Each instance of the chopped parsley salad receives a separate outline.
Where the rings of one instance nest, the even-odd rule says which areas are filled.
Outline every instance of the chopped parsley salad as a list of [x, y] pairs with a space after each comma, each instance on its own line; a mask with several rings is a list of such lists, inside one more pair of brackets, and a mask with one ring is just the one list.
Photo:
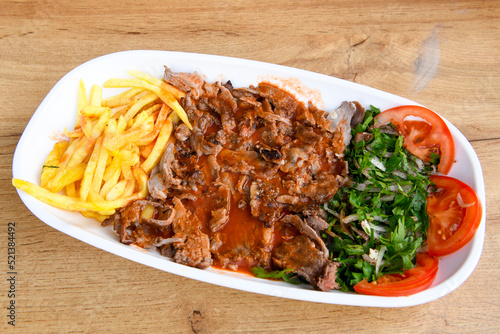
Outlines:
[[364, 121], [352, 130], [353, 139], [344, 155], [349, 164], [350, 180], [348, 185], [340, 189], [335, 196], [324, 208], [328, 212], [330, 228], [322, 234], [326, 244], [330, 250], [334, 261], [340, 262], [337, 281], [343, 291], [355, 291], [365, 294], [388, 296], [400, 296], [414, 294], [431, 286], [437, 273], [439, 260], [434, 256], [443, 256], [454, 252], [463, 247], [473, 236], [481, 220], [481, 205], [475, 192], [466, 184], [456, 179], [435, 173], [447, 174], [454, 162], [454, 142], [448, 127], [438, 115], [426, 108], [415, 106], [401, 106], [383, 112], [372, 106], [365, 114]]
[[374, 117], [381, 112], [373, 107], [366, 112], [364, 121], [353, 129], [353, 141], [344, 154], [349, 165], [350, 185], [339, 189], [333, 199], [323, 207], [329, 215], [330, 228], [322, 235], [335, 260], [341, 263], [337, 280], [343, 290], [352, 290], [353, 286], [365, 279], [372, 281], [384, 274], [392, 274], [413, 268], [416, 254], [424, 242], [429, 223], [426, 207], [427, 190], [430, 185], [429, 177], [433, 170], [434, 164], [424, 162], [409, 153], [403, 146], [403, 137], [391, 128], [372, 128]]
[[[330, 252], [331, 260], [340, 263], [337, 273], [337, 281], [341, 291], [354, 291], [364, 294], [383, 296], [404, 296], [417, 293], [431, 286], [437, 274], [439, 262], [437, 256], [444, 256], [459, 250], [471, 240], [481, 221], [482, 209], [478, 198], [473, 189], [462, 181], [443, 175], [449, 172], [454, 162], [454, 143], [451, 133], [443, 120], [429, 109], [417, 106], [403, 106], [390, 109], [383, 112], [372, 106], [366, 111], [363, 121], [352, 129], [352, 140], [344, 154], [349, 166], [349, 180], [324, 207], [328, 217], [329, 228], [322, 233], [322, 237]], [[300, 283], [291, 271], [255, 272], [257, 277], [281, 279], [294, 284]]]

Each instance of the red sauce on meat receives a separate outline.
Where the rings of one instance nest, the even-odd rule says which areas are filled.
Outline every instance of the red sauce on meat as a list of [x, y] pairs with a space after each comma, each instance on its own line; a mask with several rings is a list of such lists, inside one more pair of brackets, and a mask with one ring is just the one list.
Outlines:
[[[189, 74], [168, 75], [164, 78], [179, 88], [185, 87], [187, 94], [181, 102], [193, 126], [192, 132], [182, 123], [175, 128], [176, 143], [168, 143], [159, 166], [152, 173], [148, 182], [150, 197], [149, 201], [138, 201], [113, 216], [112, 220], [122, 242], [135, 244], [144, 247], [157, 247], [162, 254], [172, 257], [176, 262], [200, 268], [211, 266], [248, 273], [252, 267], [259, 266], [269, 269], [276, 267], [286, 267], [302, 273], [313, 285], [320, 286], [331, 279], [333, 264], [327, 258], [328, 252], [318, 233], [328, 226], [320, 205], [331, 199], [347, 173], [347, 166], [341, 156], [345, 147], [342, 130], [333, 132], [324, 112], [298, 101], [290, 94], [272, 85], [263, 83], [256, 87], [235, 89], [229, 84], [208, 84], [196, 77], [189, 82]], [[154, 219], [141, 219], [140, 213], [146, 204], [153, 206], [155, 211]], [[308, 254], [306, 258], [294, 258], [296, 247], [302, 247], [296, 254]], [[304, 263], [312, 265], [308, 270], [302, 269]]]

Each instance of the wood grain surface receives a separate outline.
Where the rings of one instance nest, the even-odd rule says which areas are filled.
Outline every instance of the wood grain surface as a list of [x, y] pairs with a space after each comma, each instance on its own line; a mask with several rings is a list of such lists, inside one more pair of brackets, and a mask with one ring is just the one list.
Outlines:
[[[104, 0], [96, 1], [0, 0], [0, 261], [0, 333], [185, 333], [308, 332], [495, 333], [500, 331], [500, 207], [500, 1], [374, 1], [370, 0], [338, 1], [118, 1]], [[444, 297], [424, 305], [398, 309], [350, 307], [289, 300], [237, 291], [180, 277], [132, 262], [92, 247], [53, 229], [36, 218], [25, 208], [11, 184], [13, 152], [24, 128], [43, 98], [63, 75], [83, 62], [108, 53], [135, 49], [171, 50], [231, 56], [290, 66], [342, 78], [412, 99], [437, 111], [453, 123], [470, 141], [481, 161], [486, 182], [487, 206], [486, 236], [482, 257], [476, 269], [463, 285]], [[16, 222], [16, 327], [8, 326], [7, 224]]]

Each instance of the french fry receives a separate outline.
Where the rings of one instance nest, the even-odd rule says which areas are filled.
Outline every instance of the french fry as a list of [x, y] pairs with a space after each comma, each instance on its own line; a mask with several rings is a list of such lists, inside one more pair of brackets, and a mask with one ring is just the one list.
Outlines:
[[106, 197], [109, 192], [118, 182], [121, 172], [121, 168], [119, 159], [115, 157], [110, 165], [109, 165], [104, 174], [103, 179], [105, 181], [99, 193], [101, 197], [106, 198]]
[[155, 165], [157, 165], [165, 148], [166, 143], [170, 137], [173, 127], [174, 114], [172, 112], [163, 125], [153, 148], [147, 159], [142, 163], [141, 168], [145, 171], [143, 172], [149, 173]]
[[93, 126], [91, 118], [83, 115], [80, 115], [78, 118], [80, 123], [81, 129], [84, 134], [87, 138], [91, 138], [92, 136], [92, 128]]
[[82, 201], [86, 201], [91, 187], [92, 181], [97, 164], [99, 159], [99, 155], [102, 148], [102, 143], [103, 139], [102, 137], [97, 140], [92, 153], [86, 167], [80, 188], [80, 197]]
[[138, 184], [139, 190], [136, 194], [130, 197], [134, 197], [138, 199], [144, 198], [148, 195], [147, 182], [148, 178], [147, 173], [140, 167], [136, 167], [138, 168], [132, 168], [133, 173], [136, 180]]
[[82, 163], [90, 154], [93, 148], [94, 144], [94, 140], [90, 139], [86, 137], [81, 137], [83, 138], [78, 138], [78, 144], [75, 151], [74, 152], [68, 162], [66, 166], [69, 167], [74, 167]]
[[129, 180], [133, 179], [133, 174], [131, 169], [132, 165], [126, 162], [121, 162], [121, 171], [122, 175], [125, 180]]
[[133, 195], [136, 186], [136, 182], [135, 178], [132, 179], [127, 181], [127, 184], [123, 192], [119, 197], [120, 198], [127, 198]]
[[70, 197], [77, 197], [76, 183], [72, 182], [65, 187], [66, 195]]
[[[116, 139], [117, 134], [121, 133], [125, 127], [127, 125], [123, 126], [123, 118], [121, 117], [117, 122], [114, 118], [109, 120], [106, 128], [104, 137], [103, 138], [103, 146], [107, 148], [110, 144], [110, 142], [114, 142]], [[122, 122], [120, 122], [120, 119], [122, 119]]]
[[[181, 120], [191, 128], [185, 112], [175, 98], [184, 97], [185, 93], [170, 85], [164, 81], [138, 71], [129, 71], [137, 79], [109, 79], [103, 87], [132, 87], [131, 89], [109, 98], [102, 99], [102, 88], [96, 85], [92, 85], [88, 100], [83, 80], [78, 85], [77, 122], [73, 131], [64, 130], [70, 141], [56, 143], [46, 160], [41, 173], [41, 187], [27, 181], [12, 179], [13, 185], [43, 202], [59, 208], [81, 212], [84, 216], [104, 221], [119, 208], [126, 206], [129, 202], [146, 197], [148, 193], [147, 184], [148, 174], [159, 161], [171, 136], [174, 124]], [[146, 209], [146, 215], [152, 217], [154, 208]], [[63, 189], [67, 195], [59, 194]]]
[[116, 133], [120, 133], [124, 131], [126, 129], [127, 123], [124, 117], [120, 116], [117, 122]]
[[189, 121], [186, 113], [180, 105], [175, 98], [170, 92], [148, 82], [144, 80], [140, 79], [118, 79], [114, 78], [107, 81], [104, 85], [104, 87], [116, 88], [125, 87], [138, 87], [147, 89], [157, 94], [160, 99], [171, 108], [175, 111], [181, 120], [192, 130], [192, 126]]
[[91, 189], [89, 192], [88, 197], [88, 202], [97, 202], [104, 201], [104, 198], [98, 193], [97, 193]]
[[151, 153], [156, 143], [157, 142], [153, 141], [147, 145], [143, 146], [141, 152], [141, 156], [145, 159], [147, 159]]
[[141, 213], [141, 218], [144, 219], [149, 219], [153, 218], [154, 213], [155, 211], [153, 206], [149, 204], [146, 204], [144, 208]]
[[159, 87], [167, 91], [172, 94], [175, 98], [179, 99], [185, 97], [185, 93], [164, 81], [156, 78], [148, 74], [135, 70], [130, 70], [126, 72], [136, 78], [146, 81], [151, 84]]
[[157, 86], [161, 86], [162, 82], [163, 81], [150, 75], [136, 70], [130, 70], [126, 72], [128, 73], [128, 74], [141, 80], [143, 80], [153, 85]]
[[86, 90], [84, 84], [84, 82], [80, 79], [78, 91], [77, 111], [77, 122], [75, 128], [79, 128], [79, 120], [80, 110], [82, 110], [84, 106], [88, 106], [88, 103], [86, 95]]
[[50, 179], [54, 177], [59, 167], [60, 161], [61, 158], [68, 147], [70, 142], [57, 142], [54, 146], [53, 150], [49, 154], [42, 168], [41, 181], [41, 187], [45, 187]]
[[102, 223], [103, 222], [110, 216], [108, 215], [104, 215], [97, 212], [91, 211], [81, 211], [81, 213], [84, 217], [91, 218], [95, 219]]
[[159, 133], [161, 128], [165, 122], [168, 115], [168, 111], [171, 109], [165, 104], [163, 104], [161, 109], [156, 119], [154, 129], [148, 134], [142, 137], [140, 140], [136, 141], [137, 146], [144, 146], [149, 144], [157, 137]]
[[104, 83], [103, 87], [108, 88], [130, 88], [128, 87], [141, 88], [146, 89], [155, 92], [160, 92], [161, 88], [157, 86], [151, 84], [143, 80], [139, 79], [123, 79], [113, 78], [111, 79], [110, 79]]
[[145, 90], [142, 88], [133, 88], [119, 94], [102, 100], [101, 105], [104, 107], [108, 107], [112, 108], [120, 106], [127, 105], [131, 104], [133, 100], [133, 97]]
[[12, 179], [13, 186], [27, 193], [41, 201], [52, 206], [73, 211], [89, 211], [104, 212], [109, 215], [113, 214], [117, 208], [124, 207], [131, 201], [139, 198], [138, 195], [128, 197], [128, 198], [119, 199], [111, 201], [104, 201], [84, 202], [78, 199], [73, 198], [55, 193], [27, 181], [16, 179]]
[[77, 128], [71, 132], [66, 129], [68, 128], [65, 128], [65, 135], [69, 138], [78, 138], [84, 136], [84, 134], [82, 128]]
[[107, 166], [103, 175], [103, 180], [106, 181], [107, 181], [113, 178], [116, 173], [117, 175], [120, 171], [120, 161], [117, 156], [113, 156], [111, 164], [110, 164]]
[[129, 180], [134, 179], [133, 173], [132, 172], [131, 167], [136, 165], [138, 163], [139, 159], [134, 156], [134, 159], [133, 156], [132, 158], [133, 154], [130, 150], [127, 150], [123, 149], [125, 150], [120, 150], [118, 154], [118, 158], [120, 162], [120, 165], [122, 176], [125, 180]]
[[[133, 128], [139, 126], [143, 123], [150, 117], [146, 111], [143, 111], [138, 114], [137, 115], [134, 119], [130, 119], [127, 123], [130, 128]], [[153, 122], [154, 124], [154, 120], [152, 117], [151, 119]]]
[[111, 109], [107, 107], [96, 106], [92, 106], [88, 105], [90, 106], [84, 106], [81, 110], [81, 114], [88, 117], [99, 117], [105, 112], [108, 110], [111, 111]]
[[117, 132], [117, 124], [118, 126], [116, 119], [112, 118], [111, 118], [106, 125], [106, 131], [105, 136], [99, 138], [106, 138], [106, 136], [112, 136], [116, 134]]
[[116, 134], [115, 136], [109, 138], [109, 140], [105, 140], [104, 145], [108, 150], [113, 151], [118, 149], [128, 143], [132, 143], [140, 139], [143, 135], [148, 133], [152, 131], [154, 127], [154, 121], [152, 117], [148, 117], [145, 121], [127, 130], [120, 134]]
[[192, 126], [189, 121], [187, 114], [174, 97], [167, 92], [163, 90], [158, 93], [157, 93], [161, 100], [171, 108], [174, 110], [174, 111], [182, 121], [183, 123], [187, 125], [190, 130], [192, 130]]
[[108, 107], [99, 118], [95, 125], [93, 126], [92, 131], [91, 138], [95, 140], [96, 139], [102, 134], [106, 125], [110, 119], [111, 115], [111, 111]]
[[111, 114], [112, 118], [118, 119], [121, 116], [125, 115], [126, 111], [129, 109], [129, 105], [121, 105], [123, 106], [113, 107], [111, 110]]
[[92, 181], [89, 193], [93, 192], [98, 194], [101, 188], [101, 186], [105, 169], [109, 154], [109, 152], [103, 145], [100, 150], [98, 159], [92, 180]]
[[70, 140], [69, 145], [67, 148], [64, 152], [59, 161], [59, 166], [61, 167], [65, 167], [73, 155], [77, 148], [80, 140], [82, 138], [77, 138], [73, 140]]
[[102, 88], [99, 86], [95, 84], [91, 87], [89, 102], [88, 101], [88, 105], [92, 106], [101, 107], [102, 95]]
[[148, 115], [154, 115], [157, 111], [161, 110], [161, 109], [164, 104], [162, 103], [157, 103], [152, 106], [146, 109], [145, 111], [146, 111]]
[[86, 166], [85, 164], [80, 164], [73, 167], [67, 167], [58, 171], [58, 172], [52, 179], [48, 181], [46, 188], [54, 193], [58, 193], [68, 185], [83, 178]]
[[128, 181], [126, 180], [121, 180], [112, 187], [107, 193], [105, 197], [105, 198], [107, 201], [114, 200], [120, 197], [120, 196], [124, 191], [127, 185]]
[[158, 96], [154, 93], [150, 93], [133, 104], [131, 108], [127, 111], [124, 117], [127, 121], [132, 119], [144, 106], [157, 100]]

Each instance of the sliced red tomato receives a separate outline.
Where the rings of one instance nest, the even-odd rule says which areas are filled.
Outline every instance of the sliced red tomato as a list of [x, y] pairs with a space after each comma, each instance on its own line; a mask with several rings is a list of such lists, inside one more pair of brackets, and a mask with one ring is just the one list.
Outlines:
[[444, 174], [449, 172], [454, 162], [455, 151], [453, 138], [449, 129], [441, 117], [432, 111], [424, 107], [407, 105], [386, 110], [375, 117], [375, 126], [379, 127], [386, 124], [391, 123], [395, 126], [400, 134], [404, 136], [404, 147], [411, 153], [426, 162], [431, 161], [431, 154], [432, 152], [440, 156], [440, 162], [438, 166], [438, 171]]
[[365, 279], [354, 286], [354, 290], [359, 293], [371, 295], [384, 296], [406, 296], [414, 294], [424, 290], [431, 286], [436, 276], [438, 269], [438, 259], [432, 257], [427, 253], [418, 253], [416, 257], [416, 265], [414, 268], [407, 270], [401, 274], [387, 274], [382, 276], [376, 281], [368, 283], [369, 282]]
[[430, 177], [430, 181], [436, 185], [438, 191], [431, 194], [427, 197], [427, 204], [426, 208], [430, 223], [427, 235], [429, 254], [433, 256], [443, 256], [455, 252], [467, 244], [473, 237], [481, 221], [482, 215], [482, 209], [481, 204], [476, 194], [472, 188], [460, 180], [446, 176], [434, 175]]

